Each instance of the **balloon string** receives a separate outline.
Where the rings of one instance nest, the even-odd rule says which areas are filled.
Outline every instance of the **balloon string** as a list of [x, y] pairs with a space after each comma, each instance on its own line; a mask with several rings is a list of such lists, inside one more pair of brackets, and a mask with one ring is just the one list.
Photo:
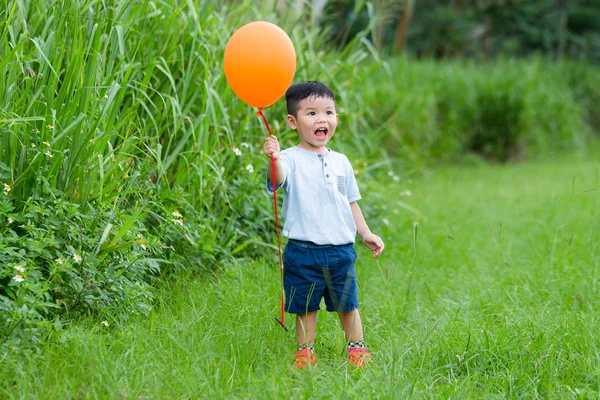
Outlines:
[[[277, 236], [278, 250], [281, 284], [281, 324], [283, 325], [285, 322], [285, 317], [284, 306], [285, 302], [283, 280], [283, 265], [281, 247], [281, 241], [279, 227], [279, 223], [277, 201], [277, 194], [276, 196], [277, 185], [275, 161], [275, 157], [271, 154], [271, 170], [272, 174], [273, 194], [273, 199], [275, 218], [275, 228]], [[271, 129], [266, 118], [261, 109], [259, 109], [256, 113], [257, 116], [262, 117], [270, 136], [273, 136]]]

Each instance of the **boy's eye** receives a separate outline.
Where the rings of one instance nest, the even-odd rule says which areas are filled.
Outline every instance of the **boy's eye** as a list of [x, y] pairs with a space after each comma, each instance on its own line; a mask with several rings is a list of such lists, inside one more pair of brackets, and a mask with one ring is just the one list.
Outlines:
[[308, 113], [310, 114], [308, 115], [314, 116], [312, 115], [316, 115], [316, 113], [314, 111], [312, 111]]
[[332, 115], [333, 113], [334, 112], [328, 111], [327, 110], [327, 115]]

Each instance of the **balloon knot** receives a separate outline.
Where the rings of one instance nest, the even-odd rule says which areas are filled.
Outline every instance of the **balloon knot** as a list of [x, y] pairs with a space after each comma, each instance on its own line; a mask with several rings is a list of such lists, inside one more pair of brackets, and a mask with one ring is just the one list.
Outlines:
[[258, 109], [260, 110], [256, 111], [256, 116], [261, 116], [263, 115], [262, 110], [263, 109]]

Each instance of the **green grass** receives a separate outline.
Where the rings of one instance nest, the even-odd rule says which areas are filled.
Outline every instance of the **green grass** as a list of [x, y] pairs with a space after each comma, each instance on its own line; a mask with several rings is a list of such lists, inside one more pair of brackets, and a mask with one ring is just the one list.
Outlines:
[[[369, 258], [364, 246], [359, 248], [358, 272], [366, 339], [375, 359], [370, 368], [357, 374], [345, 367], [343, 334], [334, 315], [319, 313], [316, 349], [321, 366], [305, 373], [290, 368], [296, 337], [281, 330], [273, 319], [277, 315], [279, 278], [276, 254], [266, 254], [263, 261], [247, 260], [220, 265], [219, 269], [200, 278], [174, 281], [160, 290], [157, 305], [147, 318], [111, 321], [109, 328], [94, 320], [81, 321], [65, 328], [37, 352], [3, 354], [0, 376], [0, 397], [11, 398], [317, 398], [596, 398], [600, 395], [599, 274], [600, 162], [572, 157], [545, 163], [439, 168], [411, 181], [407, 177], [384, 187], [363, 188], [364, 204], [382, 199], [381, 216], [369, 220], [373, 230], [387, 240], [384, 255], [376, 261]], [[412, 196], [397, 196], [402, 190], [411, 190]]]

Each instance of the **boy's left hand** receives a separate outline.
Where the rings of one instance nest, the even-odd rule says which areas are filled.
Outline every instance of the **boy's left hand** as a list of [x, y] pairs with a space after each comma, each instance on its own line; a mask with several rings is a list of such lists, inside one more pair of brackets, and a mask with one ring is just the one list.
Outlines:
[[374, 258], [379, 256], [383, 252], [384, 248], [384, 243], [382, 239], [378, 236], [372, 233], [367, 233], [362, 239], [366, 246], [373, 252], [372, 257]]

